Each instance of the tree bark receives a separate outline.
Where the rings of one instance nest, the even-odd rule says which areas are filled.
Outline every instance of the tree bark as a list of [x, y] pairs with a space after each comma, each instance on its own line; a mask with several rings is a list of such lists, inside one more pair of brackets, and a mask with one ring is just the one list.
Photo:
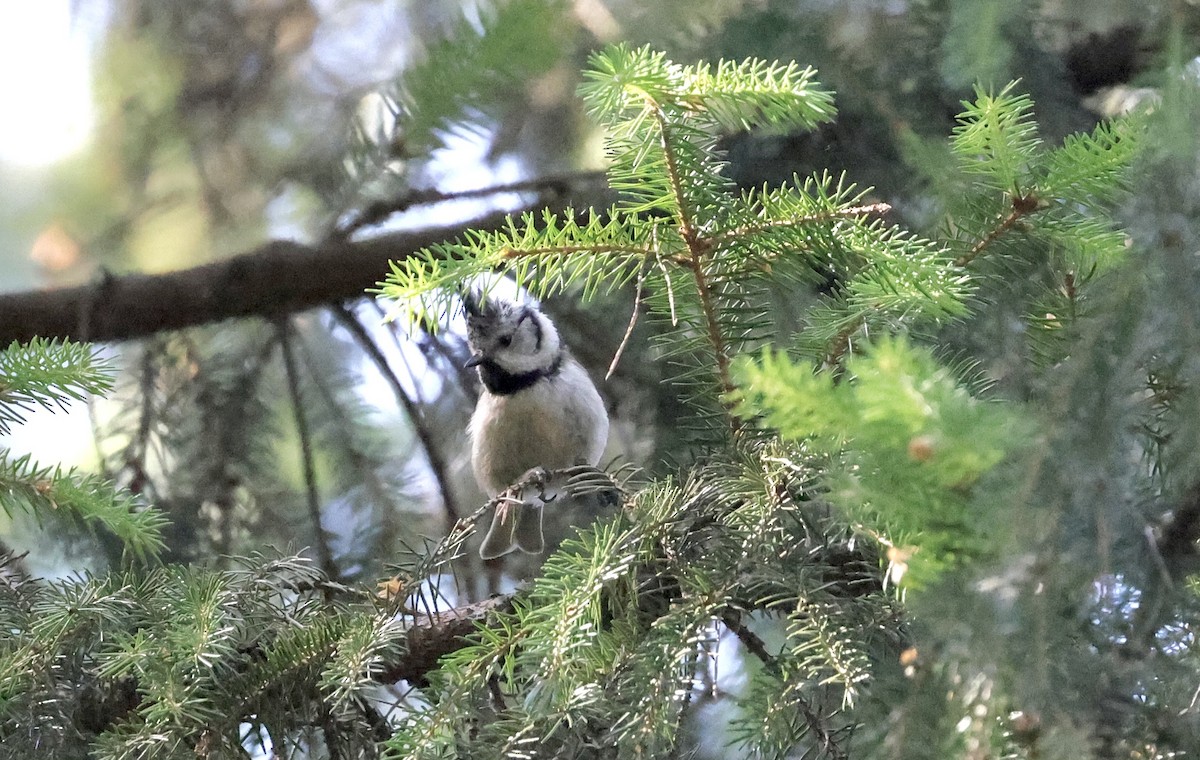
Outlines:
[[221, 261], [163, 274], [106, 275], [91, 284], [68, 288], [0, 294], [0, 346], [37, 337], [110, 342], [144, 337], [161, 331], [185, 328], [240, 317], [256, 316], [270, 318], [363, 295], [386, 276], [389, 261], [403, 259], [432, 244], [456, 238], [468, 229], [494, 229], [504, 218], [498, 213], [463, 224], [390, 234], [363, 241], [339, 241], [313, 246], [286, 240], [269, 241], [252, 251]]
[[[421, 686], [427, 685], [427, 675], [437, 668], [440, 658], [469, 644], [468, 636], [492, 614], [512, 611], [512, 595], [505, 595], [428, 615], [418, 615], [408, 630], [405, 648], [396, 659], [386, 662], [372, 677], [379, 684], [390, 684], [402, 680]], [[143, 697], [135, 678], [125, 677], [112, 682], [90, 684], [82, 693], [77, 720], [80, 727], [91, 733], [99, 734], [126, 719], [141, 706]], [[261, 655], [260, 650], [255, 649], [243, 653], [248, 660]], [[311, 698], [320, 699], [315, 692]]]
[[[0, 294], [0, 348], [37, 337], [100, 342], [118, 342], [234, 318], [257, 317], [272, 319], [310, 308], [364, 296], [388, 274], [390, 261], [402, 260], [434, 244], [455, 240], [469, 230], [495, 230], [505, 223], [506, 213], [492, 212], [458, 224], [389, 233], [362, 240], [334, 238], [313, 246], [289, 240], [268, 241], [255, 249], [224, 260], [164, 274], [103, 275], [91, 283], [75, 287]], [[591, 173], [572, 178], [554, 178], [518, 183], [510, 186], [525, 192], [538, 190], [538, 197], [526, 207], [513, 212], [603, 207], [614, 200], [608, 189], [596, 186], [601, 175]], [[507, 189], [503, 186], [443, 196], [447, 199], [490, 195]], [[383, 210], [374, 210], [366, 221], [387, 217]], [[405, 210], [413, 203], [407, 200], [390, 211]]]

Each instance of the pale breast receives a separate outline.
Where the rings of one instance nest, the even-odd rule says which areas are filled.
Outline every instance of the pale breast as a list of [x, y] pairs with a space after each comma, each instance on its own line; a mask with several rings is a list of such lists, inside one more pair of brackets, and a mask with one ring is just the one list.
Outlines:
[[494, 395], [485, 392], [481, 397], [471, 421], [472, 455], [476, 478], [482, 488], [491, 495], [510, 485], [531, 468], [559, 469], [583, 462], [596, 464], [603, 452], [607, 438], [608, 420], [602, 401], [586, 373], [578, 363], [569, 358], [558, 375], [540, 381], [531, 387], [510, 395]]

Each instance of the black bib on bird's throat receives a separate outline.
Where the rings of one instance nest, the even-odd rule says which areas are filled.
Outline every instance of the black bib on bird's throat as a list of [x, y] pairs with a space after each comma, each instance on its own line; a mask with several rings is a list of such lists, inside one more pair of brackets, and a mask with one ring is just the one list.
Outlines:
[[482, 383], [489, 392], [496, 395], [511, 395], [530, 387], [542, 379], [554, 376], [560, 372], [564, 354], [560, 352], [549, 367], [524, 373], [514, 374], [503, 369], [490, 359], [484, 359], [478, 366], [479, 373]]

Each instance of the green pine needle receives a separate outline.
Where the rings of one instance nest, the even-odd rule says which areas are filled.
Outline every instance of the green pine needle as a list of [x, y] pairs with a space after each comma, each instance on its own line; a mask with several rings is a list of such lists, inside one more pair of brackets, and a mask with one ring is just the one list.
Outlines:
[[26, 344], [14, 342], [0, 354], [0, 433], [10, 432], [13, 425], [23, 422], [29, 412], [39, 408], [53, 411], [66, 409], [71, 402], [83, 400], [89, 395], [106, 393], [112, 386], [111, 372], [91, 346], [74, 342], [35, 338]]

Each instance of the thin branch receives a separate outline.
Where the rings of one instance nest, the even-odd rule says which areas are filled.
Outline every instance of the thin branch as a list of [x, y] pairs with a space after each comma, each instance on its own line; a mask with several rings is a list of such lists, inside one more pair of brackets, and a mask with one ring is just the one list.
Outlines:
[[[350, 462], [358, 473], [358, 480], [389, 516], [400, 513], [401, 509], [393, 497], [392, 491], [378, 474], [375, 461], [355, 443], [352, 431], [341, 431], [342, 443]], [[304, 340], [296, 336], [298, 345], [303, 353], [310, 378], [323, 399], [325, 405], [350, 426], [354, 424], [350, 413], [345, 410], [337, 395], [323, 376], [316, 359]], [[389, 518], [376, 532], [376, 556], [386, 556], [393, 548], [394, 531], [391, 527], [392, 522]]]
[[[432, 364], [437, 361], [441, 361], [448, 365], [449, 372], [442, 374], [453, 379], [457, 387], [471, 402], [472, 407], [479, 395], [475, 387], [477, 376], [474, 369], [465, 367], [466, 355], [458, 357], [453, 354], [446, 342], [440, 338], [446, 333], [433, 334], [422, 331], [420, 340], [402, 334], [397, 322], [393, 320], [388, 320], [388, 312], [375, 298], [368, 301], [380, 318], [380, 323], [386, 326], [392, 344], [396, 346], [408, 376], [415, 382], [415, 376], [404, 352], [405, 342], [412, 340], [418, 348], [426, 362]], [[418, 394], [417, 403], [424, 403]]]
[[608, 368], [605, 377], [606, 382], [612, 377], [629, 342], [638, 320], [645, 282], [645, 271], [643, 267], [639, 272], [631, 315], [625, 332]]
[[[539, 467], [533, 468], [522, 475], [518, 480], [471, 513], [458, 519], [447, 534], [429, 551], [422, 554], [418, 566], [407, 571], [410, 577], [422, 578], [429, 577], [435, 569], [460, 557], [464, 544], [476, 531], [478, 523], [483, 517], [499, 508], [521, 502], [520, 494], [528, 489], [543, 488], [550, 482], [559, 482], [559, 478], [566, 478], [569, 488], [582, 477], [590, 473], [598, 473], [605, 477], [609, 475], [587, 465], [571, 467], [547, 471]], [[389, 591], [388, 595], [396, 605], [404, 604], [403, 587], [400, 592]], [[586, 491], [582, 488], [577, 492], [581, 494]]]
[[337, 304], [330, 309], [337, 320], [366, 353], [392, 389], [398, 402], [405, 411], [422, 446], [442, 494], [447, 533], [452, 529], [462, 515], [454, 496], [449, 475], [449, 468], [445, 458], [437, 446], [424, 415], [407, 393], [398, 377], [391, 368], [385, 355], [352, 311], [344, 304]]
[[1012, 201], [1012, 211], [1005, 217], [967, 252], [954, 261], [955, 266], [966, 267], [988, 248], [996, 240], [1011, 229], [1024, 217], [1029, 215], [1042, 208], [1044, 204], [1033, 195], [1016, 195]]
[[[714, 300], [704, 267], [704, 260], [712, 248], [712, 241], [704, 238], [695, 230], [683, 189], [683, 179], [669, 134], [669, 125], [663, 111], [655, 104], [652, 110], [659, 127], [661, 145], [664, 153], [667, 174], [676, 203], [680, 234], [688, 247], [687, 266], [691, 269], [705, 319], [707, 335], [715, 354], [719, 383], [724, 394], [732, 393], [737, 388], [732, 380], [731, 365], [728, 349], [720, 324], [717, 306]], [[741, 423], [727, 402], [723, 403], [732, 431], [736, 434], [740, 431]]]
[[728, 610], [722, 616], [721, 621], [738, 639], [749, 652], [759, 659], [767, 670], [778, 677], [782, 675], [781, 669], [774, 655], [770, 654], [766, 648], [765, 642], [742, 622], [740, 613], [734, 610]]
[[450, 201], [486, 198], [505, 193], [535, 192], [560, 196], [578, 189], [581, 185], [603, 183], [607, 177], [603, 171], [593, 171], [541, 176], [525, 180], [460, 191], [449, 192], [432, 189], [414, 189], [397, 198], [378, 201], [368, 205], [330, 235], [331, 240], [345, 240], [362, 228], [381, 223], [391, 216], [419, 206], [436, 204]]
[[[705, 317], [707, 335], [714, 352], [717, 363], [718, 376], [722, 391], [727, 395], [737, 389], [732, 379], [731, 364], [725, 339], [721, 329], [717, 309], [700, 256], [694, 255], [690, 263], [694, 281], [700, 298], [701, 307]], [[725, 406], [732, 427], [735, 432], [740, 428], [740, 423], [726, 402]]]
[[142, 358], [141, 375], [139, 381], [139, 392], [142, 398], [139, 413], [138, 428], [126, 466], [133, 468], [133, 478], [128, 487], [134, 493], [143, 493], [147, 484], [147, 460], [154, 414], [154, 387], [157, 371], [157, 355], [163, 348], [157, 340], [147, 346]]
[[[721, 621], [738, 639], [746, 649], [762, 662], [767, 671], [773, 675], [782, 679], [783, 675], [777, 659], [767, 651], [765, 644], [759, 636], [745, 626], [742, 620], [740, 611], [729, 609], [722, 616]], [[843, 760], [848, 757], [846, 751], [838, 744], [834, 732], [825, 724], [825, 720], [812, 706], [798, 694], [793, 693], [792, 697], [802, 713], [810, 731], [814, 734], [824, 750], [829, 756]]]
[[583, 253], [602, 254], [621, 253], [645, 257], [655, 254], [652, 249], [644, 247], [620, 245], [585, 245], [576, 245], [552, 246], [519, 249], [508, 247], [501, 250], [501, 257], [508, 259], [555, 254], [564, 254]]
[[823, 366], [835, 371], [840, 369], [845, 358], [852, 348], [852, 337], [865, 324], [865, 319], [860, 316], [852, 319], [838, 332], [830, 342], [830, 345], [823, 362]]
[[690, 248], [697, 237], [693, 224], [683, 188], [682, 174], [679, 169], [677, 156], [669, 137], [670, 129], [664, 112], [658, 104], [650, 100], [652, 112], [659, 127], [660, 144], [663, 150], [668, 178], [676, 205], [681, 235], [688, 243]]
[[319, 566], [328, 578], [335, 581], [339, 579], [340, 573], [333, 559], [327, 536], [321, 524], [321, 514], [311, 437], [300, 391], [298, 368], [291, 341], [290, 327], [286, 320], [280, 320], [277, 327], [285, 368], [285, 372], [302, 454], [302, 461], [308, 511], [313, 527]]
[[661, 257], [655, 257], [655, 262], [664, 276], [664, 280], [668, 303], [671, 319], [671, 323], [673, 327], [678, 325], [678, 316], [674, 294], [674, 289], [669, 270], [663, 262]]
[[719, 245], [736, 238], [751, 236], [778, 229], [801, 229], [808, 225], [839, 219], [850, 218], [872, 215], [883, 215], [889, 213], [892, 207], [887, 203], [881, 202], [861, 206], [849, 207], [797, 217], [792, 219], [767, 222], [760, 224], [743, 226], [714, 235], [709, 238], [712, 244]]

